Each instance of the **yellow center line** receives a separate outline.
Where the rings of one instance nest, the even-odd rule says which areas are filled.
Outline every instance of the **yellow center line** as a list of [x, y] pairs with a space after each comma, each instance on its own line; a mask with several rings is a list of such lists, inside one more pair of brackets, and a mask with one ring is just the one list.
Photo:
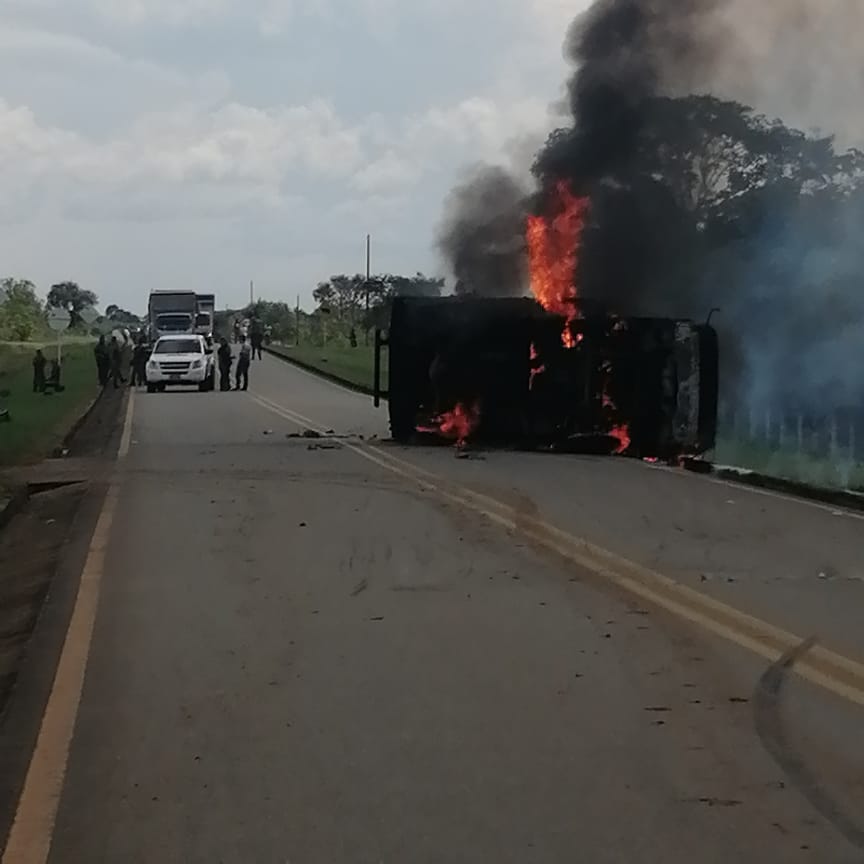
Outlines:
[[[481, 515], [589, 572], [599, 579], [745, 649], [774, 663], [788, 651], [804, 641], [803, 637], [780, 628], [580, 537], [571, 534], [537, 516], [521, 513], [509, 504], [461, 485], [372, 445], [347, 442], [345, 447], [363, 458], [405, 479], [419, 484], [438, 497]], [[794, 667], [799, 676], [857, 705], [864, 706], [864, 664], [818, 645]], [[258, 394], [252, 394], [257, 403], [294, 423], [323, 433], [325, 428], [310, 418]]]
[[[72, 614], [38, 736], [2, 859], [2, 864], [45, 864], [49, 856], [56, 817], [66, 774], [71, 742], [82, 694], [99, 599], [106, 554], [120, 493], [120, 475], [115, 473], [105, 498], [91, 540]], [[130, 449], [135, 392], [130, 390], [123, 430], [117, 456], [118, 463], [125, 459]]]

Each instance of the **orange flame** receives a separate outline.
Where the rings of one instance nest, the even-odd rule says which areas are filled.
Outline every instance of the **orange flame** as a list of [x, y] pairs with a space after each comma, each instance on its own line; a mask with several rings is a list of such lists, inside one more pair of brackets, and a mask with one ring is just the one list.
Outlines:
[[460, 442], [468, 438], [479, 423], [479, 409], [475, 406], [467, 407], [460, 403], [456, 405], [453, 411], [444, 414], [440, 419], [440, 430], [446, 437], [455, 439]]
[[552, 212], [549, 216], [529, 216], [526, 233], [529, 259], [531, 290], [538, 302], [549, 312], [564, 316], [568, 322], [562, 337], [564, 347], [573, 348], [577, 343], [569, 329], [569, 323], [577, 317], [575, 302], [577, 298], [576, 277], [583, 230], [590, 203], [589, 199], [575, 196], [566, 181], [560, 181], [556, 186]]
[[530, 369], [529, 386], [529, 390], [533, 390], [536, 377], [546, 372], [546, 368], [545, 364], [533, 365], [537, 364], [540, 358], [535, 344], [533, 342], [530, 347], [530, 359], [533, 367]]
[[614, 438], [618, 440], [619, 445], [614, 452], [617, 454], [621, 454], [628, 450], [631, 444], [631, 438], [629, 432], [629, 428], [626, 424], [620, 426], [616, 426], [611, 429], [609, 434]]
[[[615, 455], [625, 453], [629, 448], [632, 442], [630, 435], [629, 425], [625, 424], [619, 424], [612, 427], [609, 432], [610, 436], [618, 440], [619, 446], [614, 450]], [[603, 406], [608, 409], [614, 412], [616, 410], [616, 406], [607, 392], [603, 392]]]
[[440, 434], [449, 439], [456, 441], [458, 445], [462, 445], [478, 426], [480, 418], [479, 406], [467, 407], [459, 402], [452, 411], [444, 413], [434, 419], [435, 426], [428, 427], [418, 426], [416, 430], [422, 433]]

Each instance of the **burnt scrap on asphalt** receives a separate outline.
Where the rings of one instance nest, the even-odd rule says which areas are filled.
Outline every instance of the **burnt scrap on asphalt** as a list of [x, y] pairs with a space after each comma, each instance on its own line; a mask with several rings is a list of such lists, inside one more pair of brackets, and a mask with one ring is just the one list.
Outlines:
[[718, 341], [712, 326], [674, 319], [611, 316], [585, 302], [577, 304], [577, 316], [570, 320], [550, 313], [531, 298], [396, 298], [389, 331], [376, 339], [376, 397], [378, 393], [381, 344], [389, 345], [389, 407], [392, 436], [400, 443], [439, 439], [509, 447], [667, 459], [700, 454], [714, 447], [717, 421], [718, 379]]

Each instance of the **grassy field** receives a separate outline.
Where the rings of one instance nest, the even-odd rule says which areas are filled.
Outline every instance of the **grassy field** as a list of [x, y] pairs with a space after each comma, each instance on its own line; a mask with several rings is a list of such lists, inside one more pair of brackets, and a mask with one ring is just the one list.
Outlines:
[[849, 459], [828, 460], [794, 452], [786, 452], [765, 447], [749, 442], [720, 438], [715, 456], [718, 463], [749, 469], [765, 475], [821, 487], [845, 489], [864, 491], [864, 465]]
[[[51, 453], [98, 392], [98, 384], [92, 349], [89, 343], [77, 342], [64, 347], [64, 359], [61, 381], [66, 389], [61, 393], [46, 395], [32, 392], [32, 357], [38, 344], [0, 343], [0, 392], [9, 391], [8, 397], [0, 397], [0, 407], [7, 408], [12, 419], [8, 422], [0, 422], [0, 464], [7, 465], [39, 459]], [[53, 345], [44, 349], [48, 360], [55, 356]]]
[[[360, 345], [356, 349], [346, 345], [335, 344], [322, 348], [306, 345], [296, 346], [270, 346], [271, 350], [296, 360], [301, 363], [324, 372], [352, 385], [370, 390], [373, 386], [374, 358], [374, 348]], [[386, 349], [382, 351], [382, 389], [386, 392], [388, 383], [387, 370], [388, 353]]]

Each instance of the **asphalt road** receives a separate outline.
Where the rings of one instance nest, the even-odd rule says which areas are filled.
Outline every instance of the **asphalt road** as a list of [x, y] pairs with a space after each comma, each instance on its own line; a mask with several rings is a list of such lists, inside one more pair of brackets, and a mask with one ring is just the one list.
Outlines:
[[[51, 834], [50, 862], [157, 864], [421, 864], [563, 862], [851, 862], [864, 860], [864, 765], [856, 658], [864, 657], [864, 521], [850, 514], [626, 461], [499, 453], [458, 461], [448, 449], [413, 451], [384, 443], [387, 416], [361, 397], [271, 359], [253, 365], [251, 393], [136, 394], [115, 489], [104, 560], [82, 583], [99, 587], [99, 604], [92, 636], [74, 622], [67, 645], [86, 641], [90, 655], [79, 705], [62, 663], [51, 700], [71, 700], [75, 728], [68, 757], [46, 721], [39, 746], [49, 768], [29, 781], [20, 809], [48, 807], [62, 788], [55, 823], [20, 812], [14, 864], [41, 864], [38, 832]], [[803, 638], [817, 634], [851, 665], [804, 679], [776, 668], [759, 635], [770, 624]], [[655, 577], [675, 580], [658, 604], [644, 593]], [[720, 628], [721, 607], [699, 606], [705, 596], [729, 605], [735, 612]], [[307, 427], [336, 433], [324, 439], [295, 437]]]

